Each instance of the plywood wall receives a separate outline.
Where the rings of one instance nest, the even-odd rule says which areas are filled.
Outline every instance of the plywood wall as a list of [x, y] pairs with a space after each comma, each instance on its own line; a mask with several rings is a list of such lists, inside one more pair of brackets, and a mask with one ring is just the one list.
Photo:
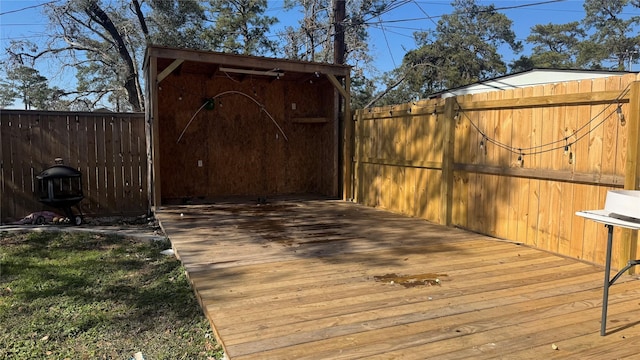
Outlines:
[[[160, 157], [160, 169], [163, 202], [177, 199], [210, 198], [225, 196], [265, 196], [289, 194], [316, 194], [336, 196], [338, 190], [335, 184], [337, 173], [336, 153], [338, 149], [333, 100], [334, 89], [326, 79], [313, 79], [316, 81], [288, 81], [284, 78], [257, 78], [206, 77], [201, 74], [177, 73], [164, 79], [158, 92]], [[194, 116], [206, 98], [215, 98], [215, 109], [204, 109]], [[186, 126], [185, 135], [177, 141]]]
[[[357, 186], [358, 202], [445, 224], [442, 206], [448, 206], [440, 186], [447, 176], [442, 170], [449, 161], [453, 169], [453, 191], [451, 195], [451, 225], [519, 242], [561, 254], [602, 264], [605, 256], [606, 230], [603, 225], [575, 216], [576, 211], [603, 208], [606, 191], [624, 186], [627, 146], [640, 146], [627, 141], [628, 126], [620, 122], [616, 110], [619, 104], [625, 117], [629, 119], [629, 89], [636, 76], [628, 75], [595, 80], [563, 83], [488, 93], [357, 111], [358, 173]], [[444, 125], [447, 121], [455, 123], [453, 157], [446, 157], [443, 149], [446, 142]], [[621, 264], [627, 261], [621, 241], [615, 240], [614, 263]], [[448, 118], [444, 112], [444, 101], [454, 102], [455, 114]], [[614, 239], [622, 239], [621, 230], [617, 229]], [[566, 155], [564, 145], [570, 145]]]

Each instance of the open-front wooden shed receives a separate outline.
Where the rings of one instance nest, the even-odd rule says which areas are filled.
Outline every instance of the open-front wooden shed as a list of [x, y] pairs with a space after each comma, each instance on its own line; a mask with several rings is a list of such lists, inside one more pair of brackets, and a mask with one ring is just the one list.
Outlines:
[[350, 67], [346, 66], [151, 46], [147, 50], [145, 64], [150, 165], [150, 198], [153, 206], [190, 199], [202, 200], [233, 196], [250, 196], [261, 197], [297, 194], [311, 194], [340, 198], [342, 189], [351, 187], [342, 180], [350, 178], [350, 160], [351, 144], [340, 139], [351, 138], [351, 120], [341, 114], [349, 114], [349, 80]]

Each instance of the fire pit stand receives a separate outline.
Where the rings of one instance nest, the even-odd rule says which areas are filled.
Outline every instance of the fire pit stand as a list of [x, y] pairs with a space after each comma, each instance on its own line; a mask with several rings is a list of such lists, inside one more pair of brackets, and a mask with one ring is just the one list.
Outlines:
[[[39, 202], [49, 206], [63, 210], [66, 216], [72, 224], [79, 225], [83, 222], [82, 212], [79, 205], [80, 201], [84, 198], [82, 187], [82, 176], [81, 172], [71, 167], [62, 164], [60, 159], [56, 159], [56, 165], [49, 167], [36, 176], [37, 182], [37, 194]], [[78, 211], [79, 215], [75, 215], [72, 209], [75, 206]]]

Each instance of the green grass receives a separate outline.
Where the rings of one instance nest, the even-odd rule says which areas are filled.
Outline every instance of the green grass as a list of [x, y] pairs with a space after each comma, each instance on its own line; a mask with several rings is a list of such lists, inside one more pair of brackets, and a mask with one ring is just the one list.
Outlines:
[[0, 233], [0, 359], [130, 359], [139, 351], [148, 359], [220, 359], [223, 351], [216, 343], [208, 322], [199, 306], [179, 261], [159, 253], [171, 245], [167, 242], [155, 242], [125, 239], [121, 237], [82, 233], [44, 233], [15, 234]]

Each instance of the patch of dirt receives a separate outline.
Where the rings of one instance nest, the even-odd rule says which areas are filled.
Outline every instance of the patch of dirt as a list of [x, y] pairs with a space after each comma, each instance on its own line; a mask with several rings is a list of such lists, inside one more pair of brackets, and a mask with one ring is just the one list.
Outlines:
[[448, 276], [445, 274], [436, 274], [432, 273], [412, 275], [399, 275], [394, 273], [390, 273], [380, 276], [374, 276], [374, 280], [378, 282], [382, 282], [392, 284], [398, 284], [408, 288], [420, 286], [432, 286], [441, 285], [440, 278]]

